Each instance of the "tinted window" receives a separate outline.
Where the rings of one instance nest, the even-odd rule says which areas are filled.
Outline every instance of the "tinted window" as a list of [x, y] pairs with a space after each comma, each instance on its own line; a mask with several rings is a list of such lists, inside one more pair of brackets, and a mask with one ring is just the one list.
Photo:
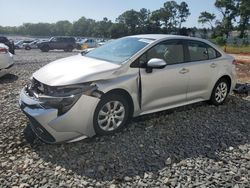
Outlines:
[[175, 42], [168, 42], [156, 45], [156, 46], [150, 49], [147, 53], [147, 59], [149, 60], [153, 58], [155, 58], [164, 59], [167, 63], [168, 64], [173, 64], [185, 62], [184, 61], [183, 45], [179, 42], [177, 41]]
[[67, 38], [66, 37], [67, 41], [71, 42], [75, 42], [75, 39], [73, 38]]
[[188, 49], [190, 56], [190, 61], [197, 61], [208, 60], [208, 54], [207, 47], [204, 43], [193, 41], [189, 41], [188, 44]]
[[209, 59], [213, 59], [217, 58], [217, 51], [211, 47], [209, 45], [207, 49], [208, 51], [208, 53]]

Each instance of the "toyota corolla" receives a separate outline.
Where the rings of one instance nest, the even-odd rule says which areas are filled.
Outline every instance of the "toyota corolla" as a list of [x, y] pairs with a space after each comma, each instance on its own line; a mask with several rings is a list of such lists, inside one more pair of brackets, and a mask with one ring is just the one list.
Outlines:
[[209, 101], [215, 105], [222, 105], [235, 84], [235, 62], [233, 58], [222, 51], [213, 44], [205, 40], [190, 37], [167, 35], [138, 35], [121, 38], [113, 41], [93, 50], [86, 54], [81, 54], [55, 61], [45, 66], [33, 74], [29, 83], [22, 89], [19, 102], [21, 108], [32, 123], [28, 125], [38, 138], [48, 143], [71, 142], [96, 135], [107, 135], [121, 130], [132, 117], [164, 110], [202, 101]]

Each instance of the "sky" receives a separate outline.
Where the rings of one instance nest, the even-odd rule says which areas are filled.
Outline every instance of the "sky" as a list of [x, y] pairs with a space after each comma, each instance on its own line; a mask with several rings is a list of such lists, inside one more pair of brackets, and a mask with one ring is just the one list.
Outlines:
[[[127, 10], [133, 9], [138, 11], [142, 8], [146, 8], [152, 11], [161, 8], [166, 0], [0, 0], [1, 13], [0, 26], [18, 26], [24, 23], [36, 23], [41, 22], [54, 23], [60, 20], [68, 20], [72, 22], [77, 20], [83, 16], [87, 18], [91, 18], [97, 20], [101, 20], [105, 17], [113, 21], [122, 13]], [[185, 0], [189, 7], [191, 14], [188, 19], [186, 23], [183, 24], [183, 26], [190, 27], [203, 27], [197, 22], [200, 12], [207, 11], [220, 15], [214, 6], [214, 0]], [[175, 1], [179, 3], [184, 0], [177, 0]]]

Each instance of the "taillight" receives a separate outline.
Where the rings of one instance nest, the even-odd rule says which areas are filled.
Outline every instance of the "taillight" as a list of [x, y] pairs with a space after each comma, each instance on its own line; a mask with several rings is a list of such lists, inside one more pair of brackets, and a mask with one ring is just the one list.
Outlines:
[[9, 52], [8, 51], [6, 48], [0, 48], [0, 52], [1, 54], [5, 54]]
[[234, 59], [232, 62], [233, 65], [237, 65], [237, 61]]

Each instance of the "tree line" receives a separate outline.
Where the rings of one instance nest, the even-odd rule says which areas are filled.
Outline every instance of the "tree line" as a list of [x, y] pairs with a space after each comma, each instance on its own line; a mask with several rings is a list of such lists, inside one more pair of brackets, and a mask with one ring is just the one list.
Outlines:
[[243, 38], [246, 37], [246, 31], [250, 29], [249, 21], [250, 17], [250, 1], [248, 0], [216, 0], [214, 5], [218, 10], [220, 13], [222, 17], [222, 19], [217, 19], [214, 13], [210, 13], [206, 11], [200, 13], [200, 15], [198, 19], [198, 22], [204, 24], [202, 25], [208, 24], [213, 33], [213, 36], [221, 36], [225, 35], [227, 39], [229, 37], [230, 31], [235, 30], [236, 30], [240, 31], [239, 38]]
[[[0, 33], [5, 34], [32, 35], [31, 36], [77, 36], [91, 37], [110, 38], [117, 38], [128, 35], [155, 33], [168, 33], [186, 35], [194, 34], [197, 30], [196, 28], [185, 28], [183, 25], [191, 14], [187, 3], [185, 2], [178, 3], [175, 1], [166, 1], [161, 8], [153, 11], [143, 8], [138, 11], [132, 9], [125, 12], [118, 16], [114, 23], [106, 17], [99, 21], [82, 17], [78, 20], [72, 23], [66, 20], [53, 23], [24, 23], [23, 25], [15, 27], [0, 27]], [[213, 31], [213, 37], [225, 35], [228, 37], [230, 31], [236, 29], [240, 31], [240, 37], [245, 37], [246, 30], [249, 29], [250, 1], [248, 0], [216, 0], [215, 5], [221, 14], [223, 19], [216, 18], [215, 14], [205, 11], [200, 14], [198, 22], [204, 25], [207, 24], [210, 26], [209, 30]], [[203, 29], [205, 33], [208, 31]]]

